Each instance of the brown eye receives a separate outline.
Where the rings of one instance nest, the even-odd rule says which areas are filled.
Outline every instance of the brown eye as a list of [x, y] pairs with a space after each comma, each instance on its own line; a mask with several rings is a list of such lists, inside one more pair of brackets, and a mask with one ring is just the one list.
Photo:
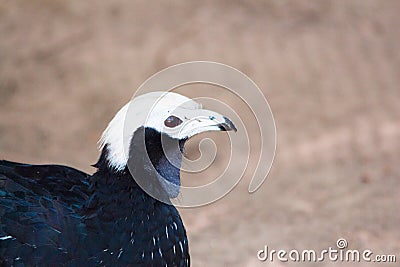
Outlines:
[[175, 116], [169, 116], [164, 122], [165, 126], [171, 128], [175, 127], [181, 124], [182, 122], [182, 120]]

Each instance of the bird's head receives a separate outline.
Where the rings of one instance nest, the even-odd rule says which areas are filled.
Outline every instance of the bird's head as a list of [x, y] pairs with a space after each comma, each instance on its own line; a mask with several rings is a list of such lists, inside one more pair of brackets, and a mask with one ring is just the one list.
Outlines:
[[138, 184], [145, 187], [146, 192], [170, 198], [176, 197], [179, 193], [180, 181], [180, 168], [184, 143], [193, 136], [207, 131], [236, 131], [234, 124], [226, 117], [216, 112], [202, 108], [200, 104], [189, 98], [173, 92], [151, 92], [134, 98], [119, 111], [111, 121], [100, 139], [100, 146], [103, 151], [99, 161], [95, 166], [103, 165], [114, 172], [130, 171]]

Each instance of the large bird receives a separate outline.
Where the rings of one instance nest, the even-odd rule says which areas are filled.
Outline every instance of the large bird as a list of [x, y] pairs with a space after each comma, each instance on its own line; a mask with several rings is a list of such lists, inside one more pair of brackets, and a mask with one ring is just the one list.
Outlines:
[[97, 163], [93, 165], [97, 169], [94, 175], [90, 175], [70, 167], [58, 165], [32, 165], [0, 160], [0, 266], [190, 266], [190, 260], [187, 235], [183, 224], [177, 209], [168, 200], [179, 195], [180, 179], [180, 166], [184, 144], [187, 139], [202, 132], [237, 130], [232, 122], [227, 118], [215, 112], [204, 109], [196, 102], [177, 93], [152, 92], [136, 97], [123, 107], [111, 121], [100, 139], [101, 154]]

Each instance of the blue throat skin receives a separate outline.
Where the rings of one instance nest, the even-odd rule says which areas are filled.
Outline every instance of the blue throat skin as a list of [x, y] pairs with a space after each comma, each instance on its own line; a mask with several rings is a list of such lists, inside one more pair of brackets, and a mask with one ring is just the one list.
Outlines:
[[128, 162], [128, 167], [136, 182], [146, 187], [147, 191], [163, 202], [170, 203], [169, 199], [178, 196], [180, 189], [180, 170], [184, 145], [187, 139], [180, 140], [174, 139], [163, 133], [160, 133], [153, 129], [140, 127], [138, 130], [136, 130], [132, 139], [130, 149], [130, 156]]

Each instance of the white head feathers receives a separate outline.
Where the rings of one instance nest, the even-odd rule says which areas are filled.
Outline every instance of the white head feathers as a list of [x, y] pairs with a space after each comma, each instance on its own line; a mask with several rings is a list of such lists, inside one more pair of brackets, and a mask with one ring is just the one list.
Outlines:
[[[161, 133], [164, 133], [175, 139], [184, 139], [205, 131], [222, 130], [221, 125], [228, 126], [235, 126], [226, 124], [228, 120], [221, 115], [215, 112], [203, 109], [200, 104], [194, 101], [189, 98], [173, 92], [153, 92], [137, 96], [120, 109], [104, 131], [99, 142], [101, 150], [106, 144], [108, 149], [108, 160], [110, 165], [118, 170], [124, 169], [127, 163], [129, 154], [130, 143], [136, 130], [142, 126], [154, 129]], [[167, 127], [165, 121], [171, 116], [179, 119], [180, 123], [172, 127]]]

